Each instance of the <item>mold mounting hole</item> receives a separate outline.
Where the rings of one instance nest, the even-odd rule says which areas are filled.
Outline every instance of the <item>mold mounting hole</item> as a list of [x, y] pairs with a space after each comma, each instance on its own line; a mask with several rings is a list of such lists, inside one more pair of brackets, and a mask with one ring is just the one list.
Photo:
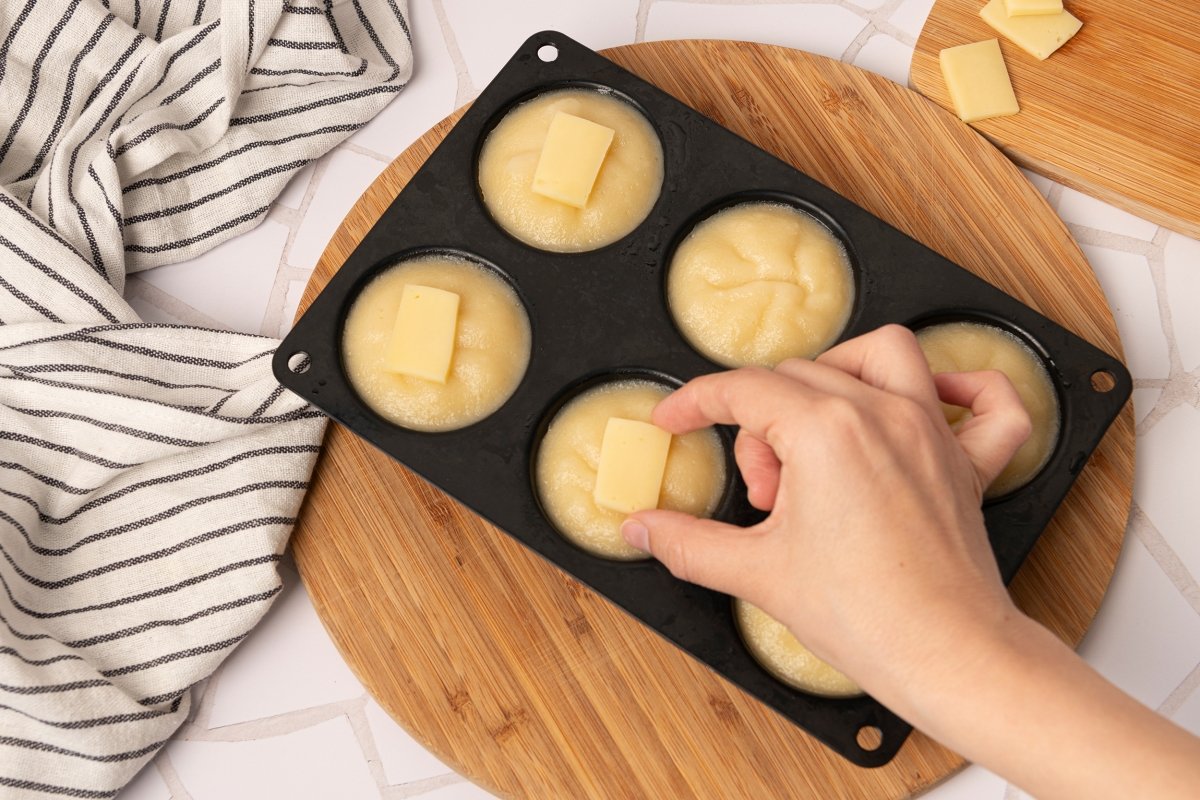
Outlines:
[[1092, 388], [1099, 393], [1106, 393], [1115, 388], [1116, 380], [1112, 373], [1104, 369], [1100, 369], [1092, 373], [1090, 377], [1090, 383]]
[[882, 743], [882, 731], [877, 727], [868, 725], [860, 728], [856, 736], [856, 741], [861, 748], [865, 751], [873, 751], [878, 749]]
[[287, 362], [287, 366], [290, 371], [295, 374], [301, 374], [307, 372], [311, 366], [311, 359], [308, 353], [303, 351], [299, 351], [291, 355]]
[[558, 49], [554, 44], [546, 43], [539, 47], [537, 51], [537, 55], [540, 60], [547, 63], [555, 61], [558, 56]]

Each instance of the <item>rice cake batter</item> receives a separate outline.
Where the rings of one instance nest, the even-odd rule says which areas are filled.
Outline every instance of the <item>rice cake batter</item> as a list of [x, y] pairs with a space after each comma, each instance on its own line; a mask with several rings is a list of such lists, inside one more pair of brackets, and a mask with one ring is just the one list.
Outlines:
[[754, 658], [776, 678], [798, 689], [823, 696], [844, 697], [860, 694], [861, 690], [856, 683], [813, 654], [780, 622], [749, 602], [736, 598], [734, 605], [735, 617], [745, 643]]
[[[478, 178], [482, 198], [492, 217], [510, 234], [533, 247], [556, 252], [579, 252], [599, 248], [627, 235], [645, 219], [659, 196], [663, 178], [663, 155], [658, 136], [644, 116], [630, 104], [610, 94], [588, 89], [565, 89], [545, 93], [509, 111], [488, 136], [479, 155]], [[615, 134], [584, 208], [578, 208], [533, 192], [532, 187], [534, 175], [552, 119], [561, 111], [613, 129]]]
[[731, 367], [754, 365], [772, 367], [790, 357], [813, 358], [831, 345], [846, 325], [854, 299], [854, 278], [844, 244], [813, 216], [781, 203], [752, 202], [729, 207], [701, 222], [681, 243], [672, 259], [668, 281], [669, 304], [676, 323], [695, 348], [713, 361]]
[[[933, 373], [986, 370], [1000, 370], [1011, 380], [1033, 422], [1032, 433], [1007, 466], [985, 492], [987, 499], [1004, 495], [1028, 483], [1048, 461], [1058, 440], [1060, 425], [1060, 413], [1057, 393], [1042, 359], [1016, 336], [993, 325], [969, 322], [956, 322], [931, 326], [918, 331], [917, 337]], [[943, 410], [947, 421], [955, 430], [971, 417], [969, 410], [943, 403]]]
[[[383, 418], [403, 427], [425, 431], [445, 431], [465, 427], [490, 415], [509, 398], [523, 377], [530, 357], [531, 338], [528, 317], [514, 290], [493, 271], [465, 260], [444, 256], [428, 256], [402, 262], [378, 275], [360, 293], [347, 316], [342, 339], [342, 357], [346, 374], [361, 399]], [[395, 326], [404, 285], [417, 284], [456, 293], [460, 298], [454, 348], [449, 375], [444, 384], [384, 369], [385, 352]]]
[[[626, 544], [618, 529], [627, 515], [597, 506], [593, 496], [604, 431], [610, 417], [649, 422], [652, 410], [670, 391], [665, 387], [652, 381], [633, 379], [608, 382], [584, 392], [570, 401], [553, 417], [536, 455], [536, 483], [542, 505], [552, 523], [567, 539], [595, 555], [616, 560], [646, 559], [649, 555]], [[711, 515], [724, 493], [726, 477], [724, 448], [715, 430], [708, 428], [672, 438], [657, 507], [704, 517]]]

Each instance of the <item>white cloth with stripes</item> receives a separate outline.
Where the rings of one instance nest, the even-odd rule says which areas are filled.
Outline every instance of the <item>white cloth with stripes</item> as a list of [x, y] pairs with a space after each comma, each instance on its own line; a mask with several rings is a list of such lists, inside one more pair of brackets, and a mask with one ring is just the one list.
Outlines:
[[0, 797], [113, 797], [187, 717], [192, 685], [209, 674], [258, 621], [282, 586], [276, 571], [318, 449], [324, 418], [271, 379], [270, 358], [277, 342], [269, 338], [141, 322], [121, 297], [126, 272], [189, 258], [258, 223], [291, 174], [364, 124], [402, 88], [413, 68], [404, 0], [1, 0], [0, 5], [0, 599]]

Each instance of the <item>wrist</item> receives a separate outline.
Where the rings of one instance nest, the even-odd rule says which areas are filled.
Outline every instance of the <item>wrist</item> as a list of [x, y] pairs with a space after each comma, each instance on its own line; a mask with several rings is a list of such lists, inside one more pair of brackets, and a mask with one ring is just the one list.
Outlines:
[[1003, 599], [993, 598], [986, 602], [958, 604], [928, 618], [937, 620], [937, 625], [896, 638], [895, 650], [865, 669], [859, 680], [864, 689], [918, 728], [935, 734], [944, 715], [960, 715], [963, 704], [970, 704], [990, 687], [1023, 669], [1031, 649], [1047, 631], [1022, 613], [1004, 593]]

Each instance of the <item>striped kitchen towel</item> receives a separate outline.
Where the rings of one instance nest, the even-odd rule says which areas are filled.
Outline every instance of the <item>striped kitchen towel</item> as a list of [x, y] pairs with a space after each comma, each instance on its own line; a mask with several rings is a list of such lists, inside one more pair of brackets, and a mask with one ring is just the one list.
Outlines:
[[126, 273], [192, 257], [257, 224], [291, 175], [372, 118], [410, 78], [412, 63], [405, 0], [0, 0], [0, 797], [113, 797], [186, 718], [190, 686], [211, 673], [262, 616], [281, 587], [276, 568], [312, 469], [324, 425], [322, 417], [271, 379], [272, 338], [141, 322], [121, 297]]

